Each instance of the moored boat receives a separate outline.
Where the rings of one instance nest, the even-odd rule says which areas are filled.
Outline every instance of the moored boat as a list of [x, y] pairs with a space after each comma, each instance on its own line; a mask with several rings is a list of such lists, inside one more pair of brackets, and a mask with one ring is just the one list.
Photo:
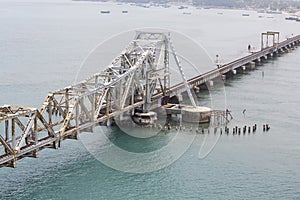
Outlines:
[[297, 21], [298, 17], [296, 16], [288, 16], [290, 17], [286, 17], [285, 20], [293, 20]]
[[100, 13], [103, 14], [109, 14], [111, 12], [108, 10], [101, 10]]

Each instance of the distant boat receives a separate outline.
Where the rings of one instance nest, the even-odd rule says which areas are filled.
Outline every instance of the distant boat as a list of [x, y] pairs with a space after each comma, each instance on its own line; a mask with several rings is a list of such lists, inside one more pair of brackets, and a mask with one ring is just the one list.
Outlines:
[[108, 10], [101, 10], [100, 13], [103, 14], [109, 14], [111, 12]]
[[193, 13], [189, 12], [183, 12], [184, 15], [191, 15]]
[[122, 12], [123, 14], [127, 14], [129, 12], [127, 10], [123, 10]]
[[260, 16], [262, 15], [258, 16], [259, 18], [263, 18], [265, 16]]
[[290, 17], [286, 17], [285, 20], [293, 20], [297, 21], [298, 18], [295, 16], [288, 16]]
[[185, 6], [179, 6], [178, 9], [187, 9], [189, 7]]
[[221, 12], [216, 13], [219, 15], [223, 15], [223, 13]]
[[242, 16], [249, 16], [251, 15], [247, 13], [243, 13]]

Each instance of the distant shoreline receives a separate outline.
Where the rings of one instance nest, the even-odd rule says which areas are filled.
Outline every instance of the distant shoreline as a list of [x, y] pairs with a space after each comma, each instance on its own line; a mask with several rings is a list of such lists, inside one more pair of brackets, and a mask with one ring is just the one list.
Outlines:
[[[242, 7], [219, 6], [217, 5], [202, 5], [192, 4], [189, 2], [165, 2], [165, 3], [149, 1], [150, 2], [146, 2], [126, 1], [117, 1], [113, 0], [109, 1], [101, 0], [72, 0], [70, 1], [79, 2], [90, 2], [109, 3], [124, 4], [128, 4], [132, 6], [138, 6], [147, 8], [154, 7], [161, 7], [159, 6], [166, 8], [173, 6], [179, 6], [177, 7], [184, 5], [197, 8], [198, 9], [219, 9], [240, 10], [245, 10], [261, 12], [261, 13], [278, 14], [293, 15], [295, 14], [300, 16], [300, 9], [296, 8], [291, 7], [290, 6], [288, 10], [286, 9], [278, 10], [280, 9], [273, 9], [266, 7], [254, 7], [249, 5]], [[299, 8], [300, 8], [300, 1], [297, 2], [293, 1], [294, 2], [298, 4], [299, 4]]]

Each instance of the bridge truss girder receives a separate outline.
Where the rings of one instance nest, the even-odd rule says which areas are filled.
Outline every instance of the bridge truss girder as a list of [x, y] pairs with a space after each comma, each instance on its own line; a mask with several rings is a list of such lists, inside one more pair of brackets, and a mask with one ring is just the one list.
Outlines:
[[156, 32], [137, 32], [135, 38], [113, 62], [101, 72], [94, 75], [85, 80], [70, 86], [49, 93], [40, 109], [24, 107], [25, 106], [4, 106], [0, 107], [0, 128], [4, 129], [4, 134], [0, 131], [0, 166], [9, 166], [16, 167], [16, 161], [24, 157], [29, 156], [38, 157], [37, 151], [47, 147], [58, 148], [62, 139], [71, 138], [77, 139], [79, 131], [93, 131], [93, 126], [100, 123], [109, 124], [111, 118], [118, 116], [125, 112], [133, 112], [136, 107], [146, 111], [151, 108], [152, 98], [155, 94], [163, 93], [165, 96], [170, 86], [169, 61], [169, 39], [168, 34]]

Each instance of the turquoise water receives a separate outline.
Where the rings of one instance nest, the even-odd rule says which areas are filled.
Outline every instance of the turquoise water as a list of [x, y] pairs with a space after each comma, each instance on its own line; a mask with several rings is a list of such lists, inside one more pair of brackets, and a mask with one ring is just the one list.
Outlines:
[[[218, 140], [218, 134], [196, 135], [191, 146], [180, 159], [169, 166], [158, 171], [142, 174], [134, 174], [117, 171], [104, 165], [93, 157], [80, 141], [66, 140], [58, 150], [48, 149], [41, 151], [39, 159], [26, 158], [19, 161], [16, 169], [0, 168], [0, 199], [7, 199], [300, 199], [300, 150], [299, 119], [300, 49], [268, 61], [254, 70], [227, 80], [225, 85], [227, 106], [232, 112], [234, 118], [229, 127], [258, 124], [258, 130], [256, 134], [236, 136], [223, 134]], [[242, 11], [222, 10], [223, 15], [217, 15], [218, 10], [201, 10], [191, 9], [192, 15], [183, 15], [176, 7], [168, 8], [153, 8], [147, 9], [125, 5], [74, 2], [66, 1], [0, 1], [0, 104], [14, 104], [40, 107], [48, 92], [73, 83], [82, 61], [96, 45], [113, 35], [126, 30], [143, 27], [156, 27], [173, 29], [188, 35], [204, 46], [210, 56], [220, 55], [221, 62], [225, 63], [246, 54], [248, 43], [259, 49], [259, 35], [262, 31], [273, 30], [280, 31], [282, 39], [293, 34], [300, 33], [300, 26], [295, 22], [285, 21], [283, 15], [277, 15], [272, 18], [259, 18], [255, 12], [250, 12], [250, 18], [241, 17]], [[124, 148], [135, 150], [141, 148], [148, 152], [159, 147], [169, 141], [171, 134], [162, 134], [158, 137], [146, 140], [134, 139], [114, 129], [110, 133], [110, 139]], [[200, 147], [205, 139], [204, 152], [208, 151], [217, 142], [210, 154], [203, 159], [198, 158]], [[210, 94], [202, 93], [199, 99], [201, 104], [210, 105]], [[215, 98], [224, 99], [224, 94], [221, 89], [216, 88], [212, 93]], [[262, 126], [265, 122], [271, 124], [271, 130], [267, 133], [262, 131]], [[112, 10], [110, 15], [100, 15], [99, 10]], [[181, 137], [190, 139], [195, 136], [187, 131]], [[93, 73], [95, 69], [83, 68], [85, 74]], [[100, 152], [105, 150], [105, 144], [98, 146]], [[127, 15], [120, 14], [123, 9], [130, 11]], [[242, 115], [243, 108], [248, 111]]]

